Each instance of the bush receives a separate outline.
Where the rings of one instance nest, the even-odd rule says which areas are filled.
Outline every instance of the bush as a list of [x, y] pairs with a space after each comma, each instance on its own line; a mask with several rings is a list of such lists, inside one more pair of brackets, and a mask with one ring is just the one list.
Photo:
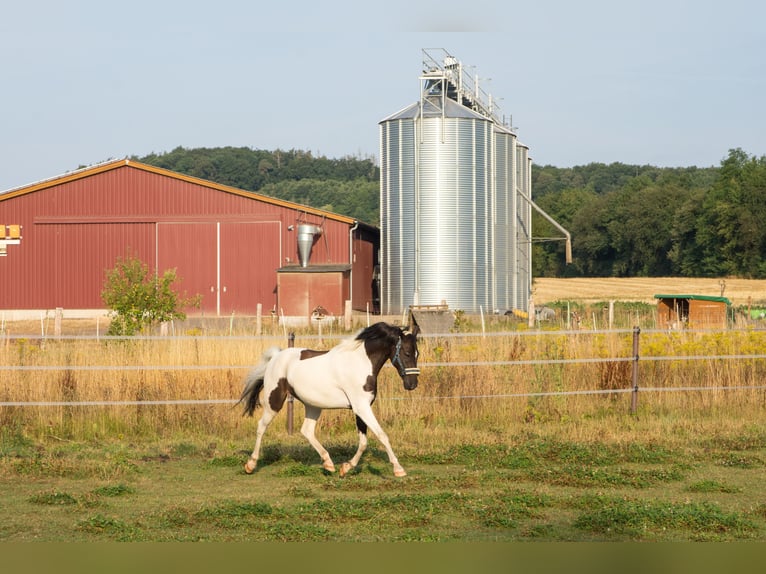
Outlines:
[[172, 289], [177, 278], [175, 269], [167, 269], [161, 277], [155, 273], [150, 273], [148, 266], [138, 258], [129, 254], [118, 258], [115, 267], [107, 272], [102, 298], [104, 302], [111, 310], [110, 314], [113, 318], [108, 331], [108, 335], [120, 336], [124, 335], [129, 336], [140, 333], [159, 323], [175, 319], [185, 319], [186, 315], [181, 309], [185, 307], [199, 306], [200, 297], [182, 298]]

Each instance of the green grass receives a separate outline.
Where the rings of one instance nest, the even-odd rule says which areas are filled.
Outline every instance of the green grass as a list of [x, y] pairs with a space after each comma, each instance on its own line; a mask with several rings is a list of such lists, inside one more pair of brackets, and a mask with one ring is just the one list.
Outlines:
[[[509, 434], [501, 444], [439, 444], [415, 448], [401, 445], [400, 458], [410, 474], [401, 480], [393, 477], [387, 458], [374, 439], [358, 470], [343, 479], [322, 471], [317, 455], [297, 436], [288, 437], [283, 431], [273, 433], [262, 464], [252, 476], [242, 470], [250, 445], [189, 437], [153, 443], [31, 441], [20, 435], [6, 434], [0, 447], [0, 489], [5, 519], [0, 525], [0, 541], [385, 541], [737, 541], [766, 541], [765, 485], [759, 477], [766, 451], [762, 433], [721, 438], [713, 450], [709, 439], [639, 443], [569, 441], [544, 432]], [[331, 437], [326, 443], [337, 462], [353, 451], [353, 445], [334, 445]], [[723, 451], [724, 443], [742, 450]]]

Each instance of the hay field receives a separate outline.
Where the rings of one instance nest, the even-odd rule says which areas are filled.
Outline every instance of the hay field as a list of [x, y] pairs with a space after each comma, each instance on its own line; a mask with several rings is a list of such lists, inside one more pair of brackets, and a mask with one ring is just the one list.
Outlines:
[[691, 294], [711, 296], [720, 296], [723, 282], [723, 296], [727, 297], [735, 306], [766, 301], [766, 280], [758, 280], [731, 278], [715, 278], [639, 277], [635, 278], [535, 278], [533, 284], [533, 298], [537, 305], [559, 301], [574, 300], [586, 303], [608, 300], [655, 303], [654, 294]]

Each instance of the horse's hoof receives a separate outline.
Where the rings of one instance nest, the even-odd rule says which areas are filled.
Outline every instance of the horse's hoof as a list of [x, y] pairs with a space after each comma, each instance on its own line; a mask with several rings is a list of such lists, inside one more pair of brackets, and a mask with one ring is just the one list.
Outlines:
[[244, 465], [244, 469], [247, 475], [248, 474], [252, 474], [254, 471], [257, 465], [257, 463], [255, 463], [251, 460], [247, 460], [249, 461]]
[[406, 471], [402, 468], [394, 470], [394, 476], [398, 478], [404, 477], [408, 475], [407, 474]]
[[339, 473], [341, 478], [345, 477], [353, 468], [353, 467], [350, 463], [346, 462], [345, 462], [340, 465]]
[[336, 469], [333, 463], [324, 463], [322, 466], [325, 471], [330, 473], [334, 473]]

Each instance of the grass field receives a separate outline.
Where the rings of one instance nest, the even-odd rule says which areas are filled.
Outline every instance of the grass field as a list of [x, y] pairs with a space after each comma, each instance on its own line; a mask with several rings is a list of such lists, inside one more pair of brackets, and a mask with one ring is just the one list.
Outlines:
[[[318, 456], [299, 433], [287, 434], [283, 413], [265, 435], [263, 462], [253, 476], [241, 469], [254, 443], [256, 419], [245, 418], [230, 404], [0, 407], [0, 541], [461, 541], [766, 541], [766, 442], [764, 381], [766, 359], [642, 362], [641, 385], [673, 391], [642, 394], [636, 414], [629, 413], [629, 395], [559, 395], [555, 392], [624, 389], [631, 385], [629, 362], [562, 364], [557, 359], [631, 356], [630, 333], [553, 332], [513, 332], [503, 336], [422, 339], [420, 363], [424, 365], [419, 388], [406, 394], [391, 368], [383, 371], [375, 410], [409, 476], [395, 480], [385, 454], [374, 437], [358, 471], [343, 479], [322, 472]], [[7, 339], [0, 347], [0, 365], [26, 370], [0, 370], [0, 401], [125, 401], [237, 399], [245, 370], [272, 341], [246, 335], [200, 336], [197, 326], [183, 337], [119, 342], [88, 339]], [[642, 357], [764, 354], [766, 331], [748, 329], [728, 332], [642, 334]], [[344, 410], [323, 414], [317, 433], [337, 463], [351, 456], [357, 443], [352, 415]], [[565, 282], [553, 298], [572, 297], [576, 288]], [[591, 300], [605, 300], [628, 289], [612, 287]], [[295, 427], [299, 429], [304, 409], [297, 403]], [[480, 365], [500, 358], [518, 365]], [[550, 364], [535, 364], [532, 359], [554, 359]], [[471, 361], [479, 365], [448, 366]], [[692, 290], [688, 284], [672, 291]]]
[[[766, 432], [761, 425], [743, 425], [736, 431], [723, 433], [709, 422], [698, 426], [701, 433], [658, 443], [612, 440], [586, 442], [549, 436], [551, 427], [498, 434], [496, 441], [479, 440], [422, 449], [396, 431], [391, 434], [410, 475], [395, 480], [382, 449], [372, 448], [356, 473], [343, 479], [323, 473], [310, 446], [278, 429], [270, 434], [264, 462], [252, 477], [242, 471], [245, 442], [188, 442], [182, 439], [138, 444], [115, 440], [87, 443], [51, 440], [43, 442], [3, 442], [0, 493], [3, 502], [2, 541], [526, 541], [766, 541], [766, 502], [762, 480], [766, 458]], [[334, 436], [327, 442], [332, 454], [349, 456], [352, 437]], [[633, 436], [646, 422], [614, 419], [609, 435], [617, 437], [625, 426]]]

